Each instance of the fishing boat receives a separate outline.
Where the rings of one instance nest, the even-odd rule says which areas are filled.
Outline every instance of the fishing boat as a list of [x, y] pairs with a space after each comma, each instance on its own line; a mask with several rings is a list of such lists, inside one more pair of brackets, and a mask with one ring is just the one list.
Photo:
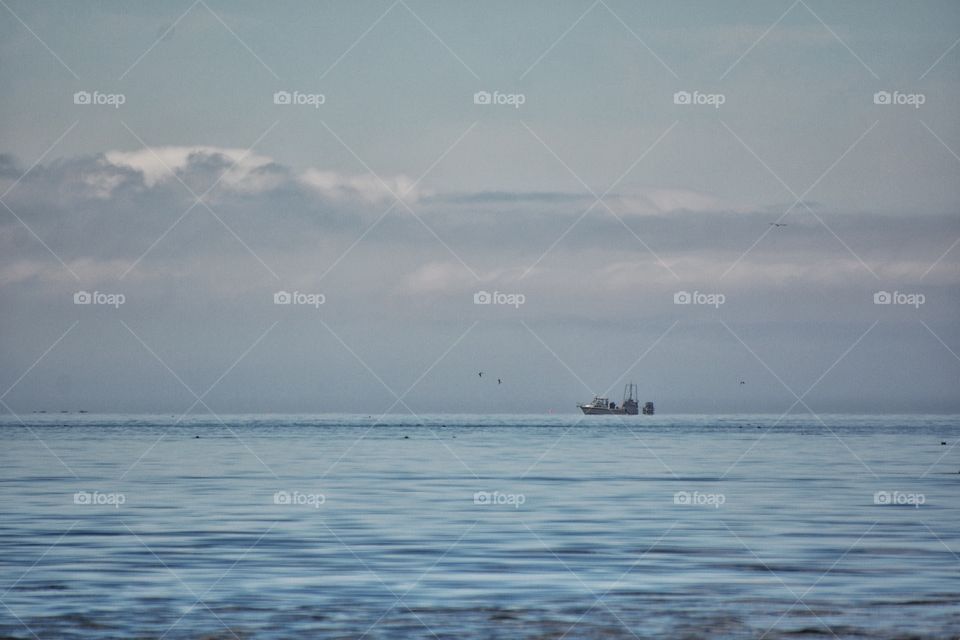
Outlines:
[[[637, 415], [641, 412], [637, 396], [637, 385], [633, 383], [626, 383], [624, 391], [623, 400], [619, 406], [608, 398], [603, 396], [595, 396], [590, 403], [576, 405], [585, 415]], [[643, 415], [654, 415], [654, 409], [653, 402], [645, 402], [642, 409]]]

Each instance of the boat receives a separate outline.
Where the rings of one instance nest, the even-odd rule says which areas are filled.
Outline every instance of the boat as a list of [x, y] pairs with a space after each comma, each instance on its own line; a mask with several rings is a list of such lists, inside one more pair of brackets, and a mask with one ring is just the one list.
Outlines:
[[[595, 396], [590, 403], [576, 405], [586, 415], [637, 415], [641, 412], [637, 396], [637, 385], [633, 383], [627, 383], [625, 386], [623, 400], [619, 406], [608, 398], [603, 396]], [[645, 402], [642, 408], [643, 415], [654, 415], [654, 409], [653, 402]]]

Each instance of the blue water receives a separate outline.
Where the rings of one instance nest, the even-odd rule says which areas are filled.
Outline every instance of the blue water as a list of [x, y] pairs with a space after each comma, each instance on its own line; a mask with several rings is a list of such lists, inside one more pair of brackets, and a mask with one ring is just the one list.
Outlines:
[[877, 638], [946, 638], [960, 636], [960, 445], [960, 420], [955, 417], [791, 417], [774, 426], [777, 416], [703, 417], [457, 416], [387, 417], [382, 425], [365, 416], [191, 417], [176, 425], [176, 417], [37, 414], [0, 421], [0, 637], [29, 638]]

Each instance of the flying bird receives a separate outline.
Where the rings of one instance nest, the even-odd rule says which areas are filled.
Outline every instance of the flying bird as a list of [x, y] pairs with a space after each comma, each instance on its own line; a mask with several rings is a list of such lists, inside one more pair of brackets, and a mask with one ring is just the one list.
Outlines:
[[772, 226], [778, 227], [783, 227], [788, 226], [787, 223], [786, 223], [770, 222], [772, 223], [768, 223]]
[[478, 371], [478, 376], [482, 378], [483, 374], [483, 373], [481, 370], [479, 373]]
[[502, 382], [500, 378], [496, 379], [498, 380], [498, 385], [501, 384], [502, 384]]

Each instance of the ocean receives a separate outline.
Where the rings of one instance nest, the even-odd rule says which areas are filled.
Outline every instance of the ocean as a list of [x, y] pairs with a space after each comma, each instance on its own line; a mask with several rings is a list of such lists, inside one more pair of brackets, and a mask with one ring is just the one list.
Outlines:
[[372, 638], [957, 638], [960, 634], [960, 421], [957, 416], [580, 416], [490, 415], [360, 416], [127, 416], [35, 414], [0, 419], [0, 638]]

